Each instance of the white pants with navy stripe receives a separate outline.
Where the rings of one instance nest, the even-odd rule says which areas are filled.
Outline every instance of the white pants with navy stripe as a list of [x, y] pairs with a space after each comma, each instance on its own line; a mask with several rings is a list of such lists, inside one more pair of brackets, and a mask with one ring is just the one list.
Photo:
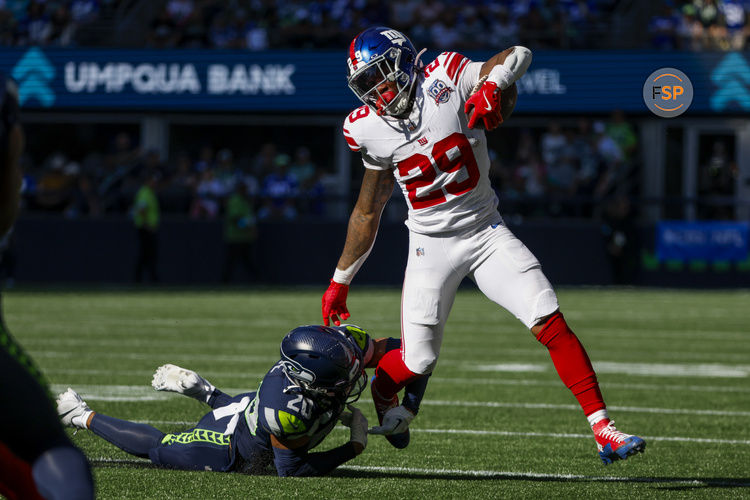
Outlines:
[[530, 329], [542, 318], [556, 311], [558, 307], [557, 297], [534, 254], [501, 222], [447, 235], [428, 235], [410, 232], [408, 261], [403, 285], [401, 315], [402, 343], [404, 362], [412, 372], [421, 374], [430, 373], [436, 365], [442, 341], [444, 327], [455, 298], [457, 289], [463, 278], [468, 275], [488, 298], [513, 314]]

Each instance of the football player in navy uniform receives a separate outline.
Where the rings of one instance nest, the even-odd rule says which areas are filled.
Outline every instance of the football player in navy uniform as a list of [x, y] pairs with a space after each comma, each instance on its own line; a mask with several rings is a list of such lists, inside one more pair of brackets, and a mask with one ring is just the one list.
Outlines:
[[[0, 307], [0, 413], [0, 494], [10, 498], [39, 498], [58, 499], [80, 499], [93, 498], [94, 490], [90, 469], [84, 455], [71, 443], [57, 418], [44, 377], [29, 357], [11, 335], [3, 320]], [[15, 83], [0, 73], [0, 239], [11, 229], [18, 211], [21, 182], [21, 174], [18, 164], [24, 141], [23, 131], [19, 122], [18, 92]]]
[[[359, 409], [351, 406], [366, 385], [365, 367], [375, 366], [385, 353], [400, 346], [399, 339], [373, 339], [360, 328], [352, 325], [343, 325], [338, 327], [302, 326], [294, 329], [283, 338], [280, 348], [281, 358], [266, 374], [257, 390], [232, 397], [222, 392], [195, 372], [169, 364], [161, 366], [154, 375], [152, 385], [156, 390], [180, 393], [208, 404], [213, 410], [205, 415], [193, 429], [177, 434], [166, 434], [149, 425], [121, 420], [92, 411], [72, 388], [58, 397], [58, 412], [66, 425], [89, 430], [130, 454], [149, 459], [155, 464], [172, 468], [194, 470], [232, 471], [257, 474], [275, 471], [280, 476], [318, 476], [326, 474], [361, 453], [367, 445], [367, 421]], [[348, 443], [324, 452], [311, 452], [330, 432], [339, 421], [351, 429]]]

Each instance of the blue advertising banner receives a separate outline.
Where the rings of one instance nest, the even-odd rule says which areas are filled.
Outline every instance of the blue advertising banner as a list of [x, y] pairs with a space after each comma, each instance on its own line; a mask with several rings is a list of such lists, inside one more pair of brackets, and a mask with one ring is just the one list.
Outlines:
[[657, 242], [656, 255], [661, 260], [696, 260], [719, 261], [745, 261], [748, 257], [748, 223], [726, 222], [660, 222], [657, 227]]
[[[258, 52], [215, 50], [171, 50], [69, 49], [32, 47], [24, 49], [12, 48], [0, 50], [0, 67], [19, 82], [23, 108], [134, 110], [344, 112], [360, 105], [346, 85], [345, 51], [280, 51]], [[520, 80], [517, 113], [606, 113], [618, 108], [631, 113], [647, 113], [643, 98], [644, 83], [651, 72], [663, 67], [674, 67], [684, 72], [692, 82], [695, 97], [687, 113], [750, 113], [750, 53], [686, 53], [639, 51], [537, 51], [528, 73]], [[492, 56], [492, 52], [466, 52], [467, 57], [480, 61]], [[429, 61], [438, 54], [427, 53], [424, 60]]]

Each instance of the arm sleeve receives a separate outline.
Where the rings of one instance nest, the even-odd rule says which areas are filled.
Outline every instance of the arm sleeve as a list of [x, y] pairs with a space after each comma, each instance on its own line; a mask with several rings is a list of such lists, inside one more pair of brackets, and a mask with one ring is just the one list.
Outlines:
[[233, 397], [226, 394], [219, 390], [215, 388], [210, 396], [207, 401], [207, 404], [213, 408], [219, 408], [227, 405], [231, 403], [233, 399]]
[[459, 76], [459, 80], [457, 84], [457, 89], [459, 94], [463, 100], [467, 99], [470, 96], [471, 92], [478, 81], [483, 62], [470, 62]]
[[274, 461], [277, 471], [279, 477], [286, 477], [321, 476], [327, 474], [342, 464], [354, 458], [356, 455], [353, 444], [349, 442], [343, 445], [324, 452], [311, 453], [289, 449], [273, 448], [274, 456]]

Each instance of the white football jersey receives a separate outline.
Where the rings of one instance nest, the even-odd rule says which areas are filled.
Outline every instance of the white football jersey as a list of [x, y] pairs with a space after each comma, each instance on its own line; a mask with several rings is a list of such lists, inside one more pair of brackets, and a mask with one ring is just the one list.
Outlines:
[[350, 148], [361, 153], [365, 167], [378, 170], [392, 169], [409, 207], [407, 226], [416, 233], [432, 234], [463, 229], [498, 218], [497, 207], [498, 201], [489, 179], [490, 163], [484, 130], [469, 129], [464, 105], [478, 79], [482, 63], [472, 61], [457, 53], [446, 51], [425, 67], [418, 78], [414, 106], [407, 120], [379, 116], [367, 106], [358, 107], [345, 119], [344, 136]]

